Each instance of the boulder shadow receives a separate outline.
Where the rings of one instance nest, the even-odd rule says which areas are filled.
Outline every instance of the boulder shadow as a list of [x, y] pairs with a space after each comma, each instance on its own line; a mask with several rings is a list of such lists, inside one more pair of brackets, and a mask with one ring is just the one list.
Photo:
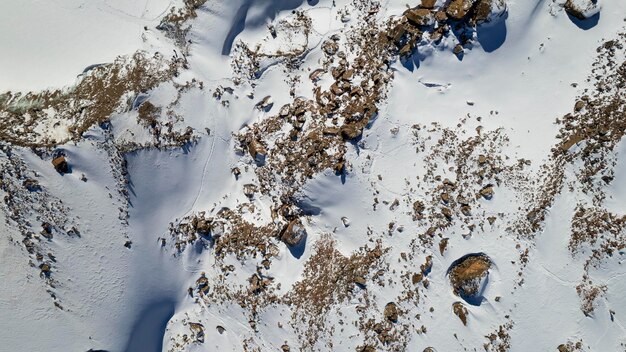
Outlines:
[[584, 19], [580, 19], [574, 16], [569, 13], [567, 13], [568, 18], [578, 27], [583, 30], [588, 30], [593, 28], [599, 23], [600, 17], [600, 12], [599, 12], [588, 18]]
[[508, 12], [505, 12], [502, 17], [497, 19], [494, 23], [488, 23], [479, 25], [476, 29], [477, 40], [485, 52], [493, 52], [501, 47], [507, 39], [507, 32], [506, 21], [508, 17]]

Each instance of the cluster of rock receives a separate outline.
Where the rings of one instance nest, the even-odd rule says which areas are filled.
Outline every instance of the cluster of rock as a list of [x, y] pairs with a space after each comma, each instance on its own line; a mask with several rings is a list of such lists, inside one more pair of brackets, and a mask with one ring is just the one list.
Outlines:
[[[395, 44], [401, 56], [411, 55], [421, 40], [424, 33], [428, 33], [428, 38], [433, 42], [437, 43], [454, 28], [466, 27], [473, 28], [481, 24], [494, 21], [505, 13], [506, 7], [504, 0], [455, 0], [447, 2], [432, 0], [423, 0], [419, 6], [406, 10], [400, 18], [394, 22], [387, 34], [388, 38]], [[459, 44], [454, 50], [455, 54], [459, 54], [464, 50]], [[469, 38], [462, 37], [460, 44], [464, 44]]]
[[564, 8], [568, 14], [577, 18], [577, 19], [584, 20], [593, 17], [601, 10], [597, 3], [597, 0], [567, 0], [564, 5]]

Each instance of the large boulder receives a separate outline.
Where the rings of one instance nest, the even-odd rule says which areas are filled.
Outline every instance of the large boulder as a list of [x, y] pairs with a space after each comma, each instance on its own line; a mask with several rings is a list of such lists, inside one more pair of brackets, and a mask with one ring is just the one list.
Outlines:
[[597, 3], [597, 0], [567, 0], [564, 5], [564, 7], [567, 13], [581, 20], [583, 20], [592, 17], [598, 13], [600, 9]]
[[416, 26], [429, 26], [434, 24], [434, 17], [433, 13], [429, 10], [424, 8], [416, 8], [405, 11], [404, 15], [408, 20], [412, 24]]
[[455, 20], [460, 20], [467, 16], [470, 11], [474, 5], [478, 0], [453, 0], [448, 6], [446, 10], [447, 15], [451, 18]]
[[462, 298], [470, 304], [478, 304], [482, 299], [483, 293], [488, 279], [489, 271], [492, 265], [491, 261], [485, 254], [469, 254], [455, 261], [448, 270], [449, 279], [454, 293]]

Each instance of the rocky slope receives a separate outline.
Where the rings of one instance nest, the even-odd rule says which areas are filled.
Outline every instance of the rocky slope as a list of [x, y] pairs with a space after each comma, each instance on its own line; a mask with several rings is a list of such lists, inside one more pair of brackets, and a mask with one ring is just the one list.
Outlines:
[[0, 252], [0, 330], [1, 350], [219, 351], [526, 351], [626, 351], [623, 267], [626, 243], [624, 168], [626, 30], [623, 23], [626, 5], [588, 0], [510, 2], [505, 0], [424, 0], [408, 5], [398, 1], [186, 0], [174, 3], [141, 35], [147, 38], [137, 52], [85, 70], [74, 86], [34, 92], [10, 91], [0, 95]]

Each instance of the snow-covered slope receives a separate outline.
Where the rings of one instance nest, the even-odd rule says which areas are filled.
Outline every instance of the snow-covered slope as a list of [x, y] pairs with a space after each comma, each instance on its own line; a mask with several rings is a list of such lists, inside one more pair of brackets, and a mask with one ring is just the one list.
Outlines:
[[[0, 4], [0, 44], [10, 49], [0, 59], [0, 93], [0, 124], [0, 351], [311, 351], [626, 351], [625, 182], [626, 80], [625, 3], [617, 1], [479, 0], [428, 1], [265, 0], [27, 1]], [[108, 62], [79, 76], [85, 67]], [[58, 164], [61, 155], [70, 169]]]

